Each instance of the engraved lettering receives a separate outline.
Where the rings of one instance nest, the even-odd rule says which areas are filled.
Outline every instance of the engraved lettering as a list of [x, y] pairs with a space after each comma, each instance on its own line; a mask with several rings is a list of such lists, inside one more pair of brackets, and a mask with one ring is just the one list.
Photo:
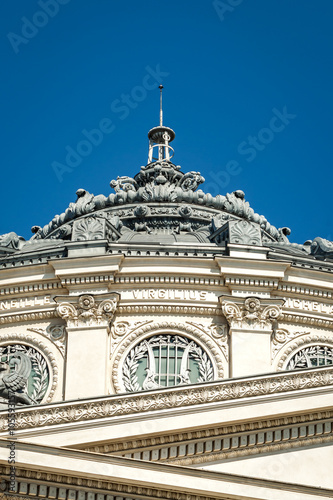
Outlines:
[[206, 291], [193, 290], [169, 289], [134, 289], [131, 290], [134, 299], [157, 299], [164, 300], [162, 299], [179, 300], [198, 300], [203, 301], [207, 300], [208, 292]]

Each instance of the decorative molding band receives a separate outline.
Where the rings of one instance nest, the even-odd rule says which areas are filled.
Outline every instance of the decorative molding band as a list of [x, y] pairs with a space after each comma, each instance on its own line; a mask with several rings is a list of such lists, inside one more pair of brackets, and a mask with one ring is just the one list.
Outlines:
[[[267, 287], [275, 289], [278, 287], [278, 280], [270, 280], [260, 279], [248, 278], [240, 277], [234, 278], [226, 277], [225, 280], [225, 285], [249, 286], [263, 287], [267, 288]], [[249, 292], [250, 296], [251, 292]]]
[[35, 292], [39, 292], [43, 290], [48, 291], [53, 289], [57, 289], [62, 288], [62, 286], [60, 282], [43, 282], [45, 283], [40, 283], [32, 285], [26, 285], [10, 287], [0, 289], [0, 295], [10, 295], [22, 293]]
[[333, 324], [333, 319], [325, 319], [322, 317], [320, 318], [312, 316], [301, 314], [291, 314], [287, 312], [282, 312], [280, 319], [281, 322], [288, 322], [300, 324], [304, 324], [323, 327], [332, 328]]
[[329, 443], [333, 443], [333, 435], [328, 436], [323, 436], [310, 438], [300, 439], [294, 442], [289, 442], [278, 444], [265, 445], [261, 446], [256, 446], [250, 449], [237, 450], [228, 452], [215, 452], [208, 455], [197, 456], [186, 458], [181, 458], [173, 460], [166, 460], [165, 463], [177, 465], [190, 465], [227, 459], [236, 458], [264, 453], [278, 452], [293, 449], [298, 449], [301, 447]]
[[[56, 500], [154, 500], [158, 498], [162, 499], [179, 500], [215, 500], [223, 498], [229, 500], [229, 496], [208, 497], [205, 495], [195, 495], [187, 493], [176, 492], [153, 488], [136, 486], [111, 482], [80, 478], [58, 474], [54, 474], [31, 470], [23, 469], [16, 467], [16, 474], [17, 480], [14, 494], [4, 492], [0, 494], [0, 498], [11, 500], [33, 497], [36, 498], [51, 498]], [[7, 479], [9, 485], [10, 467], [4, 466], [0, 466], [0, 472], [3, 479]]]
[[293, 285], [288, 285], [281, 283], [280, 283], [278, 287], [279, 292], [280, 290], [284, 292], [301, 294], [325, 298], [332, 298], [333, 296], [332, 292], [312, 288]]
[[141, 283], [148, 284], [146, 283], [167, 284], [180, 284], [199, 285], [222, 286], [224, 285], [224, 280], [220, 278], [191, 277], [177, 276], [166, 276], [162, 277], [156, 276], [121, 276], [119, 277], [115, 277], [115, 284], [126, 284]]
[[[228, 435], [239, 435], [242, 433], [252, 434], [269, 430], [278, 430], [287, 426], [304, 425], [317, 424], [329, 419], [333, 420], [333, 409], [332, 411], [318, 412], [307, 414], [302, 414], [279, 418], [264, 420], [256, 420], [251, 422], [220, 427], [205, 428], [205, 429], [158, 436], [150, 438], [137, 439], [132, 441], [125, 441], [123, 440], [116, 442], [113, 439], [112, 442], [83, 448], [87, 452], [93, 452], [107, 454], [122, 454], [130, 450], [138, 450], [142, 448], [156, 447], [168, 444], [177, 445], [177, 443], [183, 444], [187, 441], [214, 438], [220, 435], [222, 439]], [[81, 449], [79, 446], [75, 449]]]
[[206, 315], [210, 316], [215, 315], [222, 315], [222, 310], [219, 306], [212, 308], [214, 307], [192, 306], [181, 306], [159, 305], [131, 305], [125, 306], [119, 306], [118, 309], [119, 313], [160, 313], [187, 314]]
[[210, 462], [218, 460], [223, 460], [237, 457], [269, 452], [275, 452], [290, 448], [296, 448], [323, 443], [333, 442], [332, 420], [321, 422], [313, 422], [307, 425], [289, 426], [282, 427], [278, 429], [263, 429], [254, 433], [231, 434], [224, 436], [218, 435], [213, 439], [203, 439], [186, 443], [175, 443], [170, 446], [162, 447], [155, 447], [150, 449], [132, 450], [126, 453], [122, 453], [122, 457], [169, 463], [180, 465], [192, 465], [198, 463]]
[[114, 276], [115, 275], [111, 274], [110, 275], [106, 275], [84, 276], [76, 276], [65, 278], [61, 278], [61, 285], [65, 286], [72, 285], [92, 284], [93, 283], [113, 283], [114, 281]]
[[14, 314], [0, 316], [0, 323], [3, 324], [13, 323], [20, 322], [28, 322], [38, 320], [48, 319], [55, 318], [59, 317], [59, 316], [55, 308], [52, 310], [47, 310], [31, 312], [30, 313], [24, 312], [18, 312]]
[[[236, 400], [266, 395], [278, 394], [306, 389], [315, 389], [333, 386], [333, 367], [326, 367], [307, 370], [299, 370], [288, 373], [280, 373], [261, 377], [243, 379], [238, 381], [232, 380], [227, 380], [184, 387], [169, 388], [162, 390], [112, 396], [96, 399], [90, 402], [58, 403], [50, 407], [26, 408], [16, 412], [16, 430], [70, 423], [126, 415], [177, 408], [183, 408], [201, 404], [206, 404]], [[1, 412], [0, 425], [0, 433], [8, 430], [6, 412]]]

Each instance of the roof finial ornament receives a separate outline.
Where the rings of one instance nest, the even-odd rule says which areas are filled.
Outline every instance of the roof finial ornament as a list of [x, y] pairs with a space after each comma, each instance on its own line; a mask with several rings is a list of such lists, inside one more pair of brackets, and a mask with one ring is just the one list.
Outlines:
[[162, 86], [164, 85], [160, 85], [159, 87], [160, 91], [160, 126], [163, 126], [163, 117], [162, 100], [162, 91], [164, 87]]
[[[172, 158], [174, 153], [173, 148], [169, 144], [175, 137], [175, 132], [170, 128], [163, 125], [163, 116], [162, 99], [162, 95], [163, 85], [159, 85], [160, 93], [160, 115], [159, 126], [155, 127], [148, 132], [149, 143], [149, 147], [148, 160], [147, 165], [157, 162], [170, 162], [171, 158]], [[157, 152], [159, 153], [156, 157], [152, 154]]]

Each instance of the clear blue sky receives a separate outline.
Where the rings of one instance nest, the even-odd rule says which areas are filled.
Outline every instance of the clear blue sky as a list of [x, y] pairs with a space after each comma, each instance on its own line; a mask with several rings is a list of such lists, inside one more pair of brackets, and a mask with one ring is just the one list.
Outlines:
[[[1, 150], [2, 168], [1, 184], [2, 212], [0, 234], [13, 231], [29, 239], [31, 225], [44, 225], [76, 199], [75, 191], [82, 187], [95, 194], [110, 194], [109, 181], [119, 175], [134, 175], [147, 160], [147, 131], [158, 123], [159, 90], [154, 88], [159, 78], [164, 86], [164, 122], [176, 131], [174, 162], [186, 170], [200, 171], [207, 180], [202, 189], [217, 194], [242, 189], [253, 208], [277, 227], [288, 226], [292, 229], [290, 240], [301, 243], [318, 235], [333, 240], [332, 213], [332, 173], [333, 57], [333, 0], [221, 0], [217, 2], [202, 0], [171, 0], [167, 2], [127, 0], [11, 0], [0, 4], [1, 54], [2, 67], [1, 88]], [[66, 147], [78, 149], [86, 156], [76, 157], [77, 166], [68, 168]], [[95, 146], [86, 146], [83, 130], [90, 131], [102, 125], [104, 132], [94, 136]], [[68, 171], [56, 176], [54, 162], [67, 166]]]

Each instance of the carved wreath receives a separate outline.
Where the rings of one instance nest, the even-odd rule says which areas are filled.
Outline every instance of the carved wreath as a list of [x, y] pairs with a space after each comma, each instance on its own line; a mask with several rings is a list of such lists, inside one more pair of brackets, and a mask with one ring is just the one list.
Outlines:
[[38, 351], [31, 347], [19, 344], [0, 348], [0, 355], [6, 354], [9, 355], [9, 352], [17, 353], [21, 352], [30, 358], [31, 362], [32, 370], [31, 369], [32, 377], [32, 391], [29, 395], [31, 399], [37, 402], [41, 402], [47, 391], [49, 383], [49, 372], [46, 361], [42, 355]]
[[[145, 356], [146, 356], [149, 348], [149, 345], [158, 343], [167, 342], [167, 337], [160, 335], [157, 337], [155, 336], [148, 340], [144, 340], [139, 344], [130, 350], [130, 351], [124, 362], [122, 371], [123, 373], [123, 381], [126, 391], [133, 392], [142, 390], [138, 382], [137, 371], [139, 365], [139, 361]], [[196, 382], [204, 382], [213, 380], [213, 369], [212, 364], [206, 352], [204, 352], [202, 348], [193, 341], [183, 337], [176, 336], [180, 347], [188, 348], [189, 354], [198, 364], [199, 376]], [[181, 382], [185, 384], [191, 383], [189, 379], [185, 379]]]

